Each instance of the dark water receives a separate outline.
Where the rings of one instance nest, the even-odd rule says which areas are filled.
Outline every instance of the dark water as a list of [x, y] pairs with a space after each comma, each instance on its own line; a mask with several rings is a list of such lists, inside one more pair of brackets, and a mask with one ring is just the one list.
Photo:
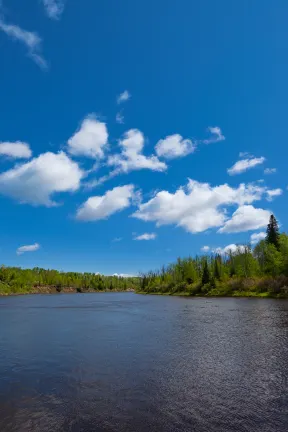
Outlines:
[[0, 298], [0, 431], [42, 431], [180, 431], [219, 432], [231, 431], [268, 432], [288, 431], [288, 301], [253, 299], [197, 299], [148, 296], [139, 296], [132, 293], [94, 294], [35, 296]]

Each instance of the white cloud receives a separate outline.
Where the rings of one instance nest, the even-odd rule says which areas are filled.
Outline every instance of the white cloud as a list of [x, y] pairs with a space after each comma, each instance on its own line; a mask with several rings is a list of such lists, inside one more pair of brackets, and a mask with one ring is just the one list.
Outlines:
[[277, 172], [277, 169], [275, 168], [267, 168], [264, 170], [264, 174], [272, 174]]
[[282, 189], [278, 188], [277, 189], [271, 190], [267, 190], [267, 199], [268, 201], [272, 201], [274, 197], [282, 195], [283, 192]]
[[261, 232], [257, 233], [253, 233], [250, 238], [250, 241], [252, 245], [256, 244], [260, 241], [266, 238], [266, 233], [264, 232]]
[[29, 144], [22, 142], [19, 141], [15, 142], [0, 142], [0, 157], [1, 155], [8, 156], [14, 158], [29, 158], [32, 156], [32, 152], [30, 148]]
[[135, 277], [135, 275], [130, 274], [126, 274], [120, 273], [122, 274], [114, 273], [112, 276], [120, 278], [128, 278]]
[[164, 139], [159, 140], [155, 147], [157, 155], [164, 158], [171, 159], [185, 156], [194, 151], [196, 147], [191, 140], [187, 139], [183, 139], [182, 135], [177, 134], [173, 134], [175, 135], [168, 136]]
[[124, 92], [120, 94], [117, 98], [117, 104], [120, 104], [127, 101], [131, 98], [131, 95], [128, 90], [125, 90]]
[[229, 175], [234, 175], [239, 174], [260, 164], [264, 164], [265, 158], [263, 157], [259, 157], [261, 158], [255, 158], [243, 159], [238, 161], [230, 168], [227, 171]]
[[124, 124], [124, 116], [122, 112], [118, 112], [116, 115], [116, 122], [119, 124]]
[[69, 153], [75, 156], [85, 156], [91, 158], [104, 158], [104, 150], [107, 145], [108, 141], [108, 133], [107, 128], [105, 123], [101, 122], [95, 117], [91, 115], [84, 119], [79, 130], [68, 140], [68, 149]]
[[201, 249], [201, 251], [205, 252], [209, 252], [210, 251], [210, 247], [208, 246], [203, 246]]
[[163, 191], [157, 192], [155, 196], [147, 202], [139, 205], [138, 209], [132, 216], [145, 221], [155, 221], [157, 226], [164, 225], [175, 224], [182, 227], [189, 232], [194, 233], [203, 232], [210, 228], [223, 226], [228, 218], [227, 214], [228, 210], [227, 207], [231, 205], [237, 205], [242, 206], [261, 199], [268, 188], [253, 184], [240, 184], [238, 188], [233, 188], [226, 184], [213, 187], [206, 183], [201, 183], [190, 179], [186, 187], [181, 187], [174, 193]]
[[0, 28], [6, 35], [12, 39], [20, 42], [24, 44], [28, 50], [28, 56], [33, 59], [36, 64], [42, 68], [47, 68], [47, 64], [41, 53], [41, 47], [42, 41], [40, 37], [39, 37], [37, 33], [27, 31], [16, 25], [12, 24], [7, 24], [0, 16]]
[[32, 160], [28, 163], [17, 165], [12, 169], [0, 174], [0, 193], [11, 197], [22, 203], [27, 203], [35, 205], [43, 205], [49, 207], [57, 204], [50, 198], [54, 193], [61, 192], [76, 191], [80, 186], [80, 181], [84, 175], [83, 171], [78, 167], [77, 163], [73, 161], [63, 152], [55, 153], [47, 152]]
[[123, 137], [119, 142], [119, 144], [122, 150], [121, 154], [116, 154], [109, 157], [108, 161], [108, 165], [114, 166], [116, 170], [116, 174], [123, 172], [128, 172], [133, 170], [148, 169], [155, 171], [164, 171], [167, 169], [167, 165], [163, 162], [160, 162], [158, 158], [154, 155], [148, 157], [143, 155], [142, 152], [144, 145], [145, 140], [142, 132], [136, 129], [130, 129], [125, 133]]
[[213, 252], [217, 254], [223, 255], [233, 253], [231, 254], [239, 253], [243, 253], [245, 250], [246, 246], [242, 245], [230, 244], [223, 248], [219, 247], [213, 249]]
[[108, 218], [110, 216], [114, 213], [123, 210], [131, 205], [133, 199], [135, 195], [134, 188], [132, 184], [118, 187], [106, 192], [103, 196], [95, 196], [88, 198], [78, 210], [76, 216], [77, 220], [88, 221], [95, 221]]
[[204, 145], [205, 144], [209, 144], [218, 142], [223, 141], [225, 140], [225, 136], [224, 136], [220, 127], [216, 126], [217, 127], [208, 127], [208, 131], [210, 132], [211, 136], [209, 139], [203, 140]]
[[42, 0], [44, 6], [47, 14], [49, 18], [57, 20], [60, 18], [64, 10], [64, 0]]
[[134, 238], [134, 240], [138, 240], [139, 241], [144, 240], [149, 241], [147, 240], [152, 240], [156, 239], [157, 235], [154, 233], [145, 233], [143, 234], [138, 236]]
[[255, 208], [251, 205], [242, 205], [235, 211], [230, 219], [226, 221], [223, 227], [219, 229], [219, 233], [229, 233], [242, 232], [252, 230], [256, 230], [267, 226], [271, 212], [259, 208]]
[[39, 250], [40, 246], [38, 243], [36, 243], [32, 245], [27, 245], [19, 247], [16, 252], [17, 255], [20, 255], [26, 252], [33, 252]]

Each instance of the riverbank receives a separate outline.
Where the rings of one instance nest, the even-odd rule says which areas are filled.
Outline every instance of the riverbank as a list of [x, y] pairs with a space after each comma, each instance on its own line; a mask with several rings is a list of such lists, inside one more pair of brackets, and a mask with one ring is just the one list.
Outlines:
[[134, 289], [119, 290], [115, 289], [109, 290], [96, 290], [91, 288], [89, 289], [85, 288], [63, 287], [59, 288], [54, 286], [43, 286], [39, 287], [34, 287], [30, 289], [18, 289], [12, 291], [8, 289], [4, 290], [0, 290], [0, 297], [7, 296], [31, 295], [56, 294], [68, 294], [91, 293], [97, 293], [110, 292], [114, 293], [125, 292], [134, 292]]
[[247, 297], [270, 298], [288, 298], [288, 277], [281, 275], [276, 277], [248, 278], [238, 278], [234, 277], [224, 281], [213, 280], [212, 282], [205, 284], [198, 282], [189, 284], [184, 282], [180, 283], [162, 283], [156, 285], [155, 283], [149, 284], [144, 289], [140, 289], [139, 293], [144, 294], [167, 295], [198, 297]]
[[183, 297], [188, 297], [193, 298], [191, 297], [204, 298], [242, 298], [260, 298], [283, 299], [288, 299], [288, 293], [276, 294], [271, 293], [267, 292], [262, 293], [250, 292], [245, 292], [237, 291], [229, 295], [220, 293], [210, 293], [205, 295], [201, 294], [193, 295], [186, 292], [157, 292], [150, 293], [144, 292], [137, 292], [137, 294], [144, 295], [166, 296]]

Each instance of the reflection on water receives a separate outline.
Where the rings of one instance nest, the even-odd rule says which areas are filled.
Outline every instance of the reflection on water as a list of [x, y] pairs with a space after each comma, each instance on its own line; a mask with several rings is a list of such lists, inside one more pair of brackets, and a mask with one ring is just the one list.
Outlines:
[[130, 293], [29, 296], [0, 298], [0, 431], [35, 432], [56, 431], [137, 431], [258, 432], [283, 432], [288, 430], [288, 301], [260, 299], [212, 299], [141, 296]]

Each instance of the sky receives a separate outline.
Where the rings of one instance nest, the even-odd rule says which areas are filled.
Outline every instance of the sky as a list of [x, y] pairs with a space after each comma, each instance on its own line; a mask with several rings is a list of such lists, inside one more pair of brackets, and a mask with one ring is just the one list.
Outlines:
[[120, 1], [70, 0], [1, 0], [0, 5], [0, 96], [0, 264], [29, 268], [40, 267], [69, 271], [82, 271], [136, 275], [172, 262], [178, 257], [215, 252], [223, 253], [240, 245], [255, 243], [263, 238], [270, 214], [274, 213], [283, 231], [287, 230], [287, 157], [288, 60], [287, 53], [288, 29], [288, 3], [284, 0], [253, 2], [171, 0]]

